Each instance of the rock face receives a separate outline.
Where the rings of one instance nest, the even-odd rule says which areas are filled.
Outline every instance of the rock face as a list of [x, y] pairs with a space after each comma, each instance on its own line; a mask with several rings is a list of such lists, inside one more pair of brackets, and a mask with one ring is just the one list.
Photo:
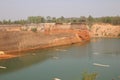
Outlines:
[[118, 26], [116, 26], [108, 24], [94, 24], [91, 29], [91, 33], [92, 37], [103, 37], [116, 38], [120, 38], [120, 25]]
[[39, 32], [25, 31], [1, 31], [0, 34], [0, 50], [5, 52], [6, 53], [12, 53], [16, 52], [27, 51], [36, 49], [45, 48], [57, 46], [64, 45], [72, 44], [77, 43], [82, 43], [86, 41], [89, 41], [90, 40], [89, 31], [86, 29], [75, 29], [71, 28], [73, 29], [68, 28], [63, 29], [59, 28], [54, 28], [52, 29], [48, 28], [48, 31], [46, 28], [44, 32], [41, 32], [37, 31]]
[[0, 55], [4, 55], [5, 53], [2, 51], [0, 51]]

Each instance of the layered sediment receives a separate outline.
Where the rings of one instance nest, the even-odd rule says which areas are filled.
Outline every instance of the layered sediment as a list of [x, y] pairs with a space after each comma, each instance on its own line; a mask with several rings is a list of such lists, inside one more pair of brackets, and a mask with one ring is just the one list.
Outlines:
[[[31, 31], [24, 31], [22, 30], [14, 31], [14, 29], [9, 31], [0, 31], [0, 51], [3, 51], [5, 54], [1, 56], [0, 57], [0, 58], [4, 58], [6, 57], [10, 58], [11, 57], [15, 57], [15, 55], [11, 56], [11, 53], [15, 53], [27, 51], [38, 49], [45, 48], [53, 47], [57, 46], [73, 44], [78, 43], [82, 43], [90, 40], [89, 32], [88, 30], [84, 28], [85, 29], [77, 29], [79, 28], [75, 29], [69, 27], [71, 26], [69, 24], [66, 29], [60, 28], [55, 28], [55, 25], [54, 28], [50, 26], [50, 28], [48, 27], [44, 29], [46, 30], [42, 31], [35, 31], [37, 32]], [[79, 24], [78, 27], [81, 27]], [[65, 23], [64, 27], [66, 25]], [[52, 28], [54, 29], [51, 29]]]
[[4, 32], [0, 33], [2, 34], [0, 37], [1, 37], [0, 40], [1, 44], [0, 42], [0, 50], [5, 52], [6, 53], [10, 53], [14, 52], [23, 51], [35, 49], [50, 47], [57, 46], [61, 45], [72, 44], [76, 43], [90, 40], [89, 38], [89, 34], [84, 30], [85, 31], [80, 31], [76, 30], [78, 31], [70, 30], [69, 32], [69, 29], [66, 33], [62, 33], [65, 31], [61, 31], [61, 33], [56, 33], [56, 34], [52, 32], [52, 35], [50, 31], [49, 33], [51, 34], [46, 33], [48, 34], [44, 33], [36, 32], [37, 33], [33, 32]]
[[64, 45], [68, 45], [78, 43], [83, 43], [87, 41], [90, 41], [91, 38], [97, 37], [116, 38], [120, 38], [120, 25], [116, 26], [108, 24], [95, 24], [91, 27], [90, 31], [88, 30], [87, 25], [83, 24], [63, 24], [47, 23], [44, 23], [40, 24], [29, 25], [19, 26], [13, 26], [15, 27], [9, 26], [5, 26], [1, 25], [0, 28], [0, 59], [5, 59], [20, 56], [12, 53], [18, 53], [26, 51], [34, 50], [39, 49], [52, 47]]

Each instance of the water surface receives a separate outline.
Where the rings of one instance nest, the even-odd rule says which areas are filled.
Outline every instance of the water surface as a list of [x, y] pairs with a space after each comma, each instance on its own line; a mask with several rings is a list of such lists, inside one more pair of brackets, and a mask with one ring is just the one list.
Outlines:
[[[64, 46], [56, 47], [47, 49], [39, 50], [27, 53], [24, 56], [16, 58], [5, 60], [0, 60], [0, 66], [4, 66], [8, 68], [6, 69], [0, 69], [0, 80], [52, 80], [56, 77], [61, 79], [62, 80], [81, 80], [82, 78], [82, 73], [86, 71], [91, 73], [94, 72], [98, 73], [97, 80], [112, 80], [112, 79], [116, 80], [120, 80], [119, 75], [120, 77], [120, 39], [99, 39], [92, 41], [89, 43], [83, 45], [75, 44], [77, 45]], [[96, 63], [110, 65], [110, 67], [102, 67], [93, 65], [93, 63]]]

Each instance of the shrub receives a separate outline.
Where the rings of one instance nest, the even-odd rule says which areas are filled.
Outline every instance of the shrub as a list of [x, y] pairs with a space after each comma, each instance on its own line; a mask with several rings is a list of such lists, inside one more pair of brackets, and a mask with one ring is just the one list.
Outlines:
[[96, 80], [97, 74], [98, 73], [89, 73], [85, 72], [84, 71], [82, 80]]
[[37, 32], [37, 28], [31, 28], [32, 33], [33, 32]]

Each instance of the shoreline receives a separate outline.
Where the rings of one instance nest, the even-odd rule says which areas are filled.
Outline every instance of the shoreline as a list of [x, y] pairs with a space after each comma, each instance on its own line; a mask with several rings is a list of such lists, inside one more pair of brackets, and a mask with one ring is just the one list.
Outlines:
[[[59, 46], [70, 45], [80, 43], [82, 44], [83, 43], [90, 41], [90, 37], [87, 31], [88, 30], [68, 30], [62, 31], [64, 30], [60, 31], [59, 29], [59, 33], [57, 33], [54, 31], [47, 32], [47, 35], [45, 32], [43, 35], [38, 32], [34, 33], [35, 32], [20, 32], [22, 33], [15, 32], [15, 33], [13, 32], [12, 34], [6, 33], [5, 36], [7, 35], [7, 36], [11, 35], [10, 36], [9, 40], [4, 39], [1, 41], [3, 41], [7, 40], [5, 41], [9, 43], [4, 43], [4, 42], [1, 44], [6, 44], [1, 47], [1, 48], [5, 50], [0, 50], [4, 52], [4, 54], [2, 55], [0, 55], [0, 59], [7, 59], [17, 57], [19, 56], [14, 54], [19, 53], [22, 55], [21, 53], [26, 52], [32, 51], [35, 50], [43, 49]], [[11, 43], [13, 44], [8, 46], [8, 44], [11, 44]], [[14, 38], [14, 37], [16, 37], [15, 41]], [[5, 48], [8, 47], [8, 49]]]
[[[35, 50], [44, 49], [52, 47], [67, 45], [75, 44], [79, 43], [83, 44], [82, 43], [88, 42], [92, 39], [97, 38], [113, 38], [120, 39], [120, 36], [118, 36], [120, 33], [119, 31], [120, 27], [118, 26], [116, 27], [111, 25], [107, 25], [101, 24], [103, 25], [98, 24], [94, 24], [91, 29], [91, 32], [87, 27], [86, 29], [87, 25], [80, 25], [76, 24], [72, 25], [68, 24], [54, 24], [46, 23], [44, 26], [44, 32], [38, 31], [37, 32], [31, 31], [29, 30], [32, 30], [31, 25], [26, 27], [25, 26], [21, 28], [20, 27], [16, 27], [10, 28], [10, 30], [6, 31], [0, 31], [0, 51], [2, 51], [5, 53], [1, 55], [0, 54], [0, 59], [2, 59], [2, 57], [11, 58], [16, 56], [14, 54], [18, 53], [27, 52]], [[113, 33], [115, 32], [111, 30], [114, 29], [115, 29], [116, 33]], [[28, 31], [24, 31], [24, 29], [27, 29], [28, 27]], [[32, 27], [35, 28], [37, 27], [34, 26]], [[39, 29], [40, 25], [39, 27], [38, 26], [37, 29]], [[7, 29], [7, 28], [6, 26], [5, 29]], [[23, 29], [23, 31], [20, 30]], [[17, 54], [16, 57], [18, 56]], [[9, 29], [9, 26], [8, 28]]]

